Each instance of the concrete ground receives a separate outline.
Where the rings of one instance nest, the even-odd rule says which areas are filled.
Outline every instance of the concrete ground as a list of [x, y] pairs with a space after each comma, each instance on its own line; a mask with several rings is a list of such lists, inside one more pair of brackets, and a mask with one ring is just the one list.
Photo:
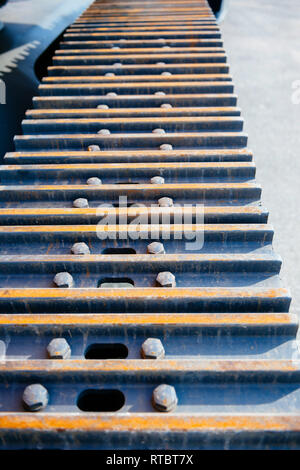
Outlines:
[[[270, 221], [275, 229], [274, 247], [283, 259], [282, 277], [291, 289], [293, 298], [292, 311], [300, 311], [300, 176], [300, 2], [296, 0], [229, 0], [227, 16], [221, 26], [225, 46], [235, 85], [235, 90], [239, 97], [238, 104], [242, 109], [242, 114], [245, 120], [245, 130], [249, 136], [249, 147], [253, 150], [257, 168], [257, 179], [263, 189], [263, 205], [270, 210]], [[298, 85], [298, 93], [291, 87]]]
[[[221, 26], [228, 58], [245, 120], [245, 129], [249, 135], [249, 147], [253, 149], [257, 167], [257, 177], [263, 188], [263, 203], [270, 211], [270, 222], [276, 227], [275, 248], [283, 256], [283, 277], [291, 288], [293, 297], [293, 310], [300, 311], [300, 250], [298, 246], [300, 229], [299, 211], [300, 177], [299, 141], [300, 93], [298, 93], [298, 105], [292, 103], [293, 85], [298, 79], [300, 84], [300, 2], [296, 0], [229, 0], [229, 10], [227, 16]], [[7, 85], [7, 105], [0, 105], [0, 117], [2, 125], [0, 136], [0, 157], [8, 150], [13, 148], [12, 139], [15, 134], [20, 132], [20, 123], [26, 109], [31, 107], [31, 98], [36, 92], [38, 82], [33, 73], [33, 65], [36, 59], [67, 25], [71, 23], [92, 0], [10, 0], [5, 7], [0, 10], [0, 19], [6, 23], [5, 30], [1, 33], [0, 56], [0, 76]]]

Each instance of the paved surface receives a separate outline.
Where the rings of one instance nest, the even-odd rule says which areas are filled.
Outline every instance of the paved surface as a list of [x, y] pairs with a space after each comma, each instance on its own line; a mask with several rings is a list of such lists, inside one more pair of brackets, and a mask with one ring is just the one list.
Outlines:
[[296, 0], [243, 0], [229, 0], [229, 12], [221, 26], [225, 47], [239, 98], [238, 103], [241, 108], [245, 122], [245, 130], [249, 135], [249, 147], [253, 150], [257, 168], [257, 178], [263, 189], [263, 202], [270, 212], [270, 222], [275, 228], [274, 246], [283, 259], [283, 277], [290, 286], [293, 297], [292, 309], [300, 313], [300, 188], [300, 104], [292, 104], [292, 83], [300, 78], [300, 2]]

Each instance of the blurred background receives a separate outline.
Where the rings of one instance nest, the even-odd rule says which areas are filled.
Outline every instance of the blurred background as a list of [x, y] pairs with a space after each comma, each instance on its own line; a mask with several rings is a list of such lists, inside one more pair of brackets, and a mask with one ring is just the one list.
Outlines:
[[[293, 299], [292, 310], [299, 312], [300, 306], [300, 93], [300, 0], [226, 0], [226, 15], [221, 24], [225, 48], [233, 77], [239, 105], [245, 120], [245, 130], [249, 135], [249, 147], [253, 150], [257, 168], [257, 179], [263, 188], [263, 202], [270, 212], [270, 221], [275, 227], [275, 249], [283, 258], [283, 277], [292, 290]], [[0, 159], [9, 150], [13, 149], [12, 139], [15, 134], [20, 133], [20, 123], [26, 109], [31, 107], [32, 96], [37, 93], [38, 79], [36, 75], [43, 72], [42, 65], [47, 59], [47, 53], [37, 62], [38, 58], [74, 19], [90, 4], [92, 0], [9, 0], [0, 10], [0, 20], [5, 24], [0, 33], [0, 77], [5, 83], [7, 104], [0, 105]], [[48, 58], [52, 50], [50, 46]]]

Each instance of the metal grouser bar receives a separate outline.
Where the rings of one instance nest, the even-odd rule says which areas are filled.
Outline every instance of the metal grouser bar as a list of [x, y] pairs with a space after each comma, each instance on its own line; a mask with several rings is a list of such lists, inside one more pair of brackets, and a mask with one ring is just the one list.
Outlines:
[[95, 1], [66, 31], [45, 77], [23, 123], [23, 135], [15, 137], [16, 151], [5, 156], [5, 164], [0, 167], [0, 281], [0, 445], [7, 449], [267, 449], [300, 447], [300, 376], [296, 316], [289, 312], [290, 294], [280, 281], [281, 258], [272, 250], [273, 229], [268, 223], [268, 212], [260, 205], [261, 189], [255, 179], [255, 167], [247, 141], [220, 32], [206, 0], [111, 0]]

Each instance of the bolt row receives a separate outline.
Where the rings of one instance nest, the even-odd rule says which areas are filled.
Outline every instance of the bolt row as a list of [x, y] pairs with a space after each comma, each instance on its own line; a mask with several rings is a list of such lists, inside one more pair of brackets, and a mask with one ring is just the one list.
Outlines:
[[[159, 149], [164, 151], [173, 150], [173, 145], [169, 144], [161, 144], [159, 147]], [[91, 152], [101, 151], [100, 146], [94, 144], [89, 146], [88, 145], [88, 150]]]
[[[140, 353], [143, 359], [163, 359], [165, 356], [165, 350], [163, 345], [160, 339], [156, 338], [147, 338], [142, 344]], [[69, 344], [65, 338], [55, 338], [50, 341], [47, 347], [47, 352], [50, 359], [70, 359], [71, 355], [71, 348]]]
[[[98, 131], [97, 133], [101, 135], [110, 135], [111, 133], [111, 131], [110, 130], [105, 128]], [[153, 130], [152, 129], [152, 133], [156, 134], [160, 134], [161, 135], [166, 133], [166, 131], [162, 128], [157, 128]]]

